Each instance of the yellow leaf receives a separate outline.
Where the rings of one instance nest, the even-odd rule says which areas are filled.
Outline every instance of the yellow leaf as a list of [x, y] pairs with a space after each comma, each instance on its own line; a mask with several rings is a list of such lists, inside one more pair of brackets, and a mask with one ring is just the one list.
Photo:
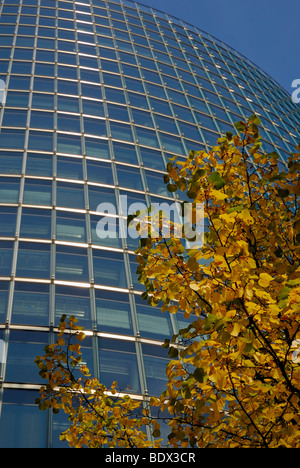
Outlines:
[[271, 276], [267, 273], [261, 273], [259, 276], [260, 279], [259, 279], [258, 283], [260, 286], [265, 288], [269, 286], [270, 282], [273, 281], [273, 277]]
[[211, 190], [210, 193], [216, 200], [221, 201], [226, 200], [224, 199], [228, 198], [228, 195], [223, 193], [218, 190]]

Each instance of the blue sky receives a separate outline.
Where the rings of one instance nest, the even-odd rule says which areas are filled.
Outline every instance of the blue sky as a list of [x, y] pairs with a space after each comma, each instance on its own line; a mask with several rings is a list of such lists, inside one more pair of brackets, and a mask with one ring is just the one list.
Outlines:
[[292, 93], [291, 82], [296, 79], [300, 79], [300, 0], [294, 0], [167, 0], [141, 0], [141, 3], [163, 11], [186, 21], [215, 36], [247, 57], [271, 76], [289, 92]]

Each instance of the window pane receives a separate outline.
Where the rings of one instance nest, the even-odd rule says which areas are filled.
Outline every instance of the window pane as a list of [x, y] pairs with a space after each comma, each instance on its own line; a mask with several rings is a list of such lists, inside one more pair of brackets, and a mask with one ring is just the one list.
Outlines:
[[15, 236], [16, 230], [16, 224], [17, 208], [5, 207], [0, 207], [0, 236]]
[[61, 183], [57, 182], [57, 206], [61, 206], [80, 209], [84, 209], [85, 205], [84, 198], [84, 185], [74, 184]]
[[103, 184], [112, 185], [114, 185], [112, 170], [111, 164], [107, 163], [96, 162], [87, 160], [87, 168], [88, 178], [89, 182], [95, 182]]
[[75, 214], [64, 213], [57, 211], [56, 218], [56, 236], [58, 240], [61, 240], [73, 242], [86, 242], [86, 228], [85, 215], [81, 214]]
[[6, 178], [0, 178], [0, 202], [3, 203], [18, 203], [19, 197], [19, 189], [20, 179]]
[[49, 285], [41, 285], [26, 283], [16, 283], [15, 287], [12, 314], [12, 323], [17, 324], [24, 324], [41, 326], [45, 326], [49, 325]]
[[0, 242], [0, 276], [10, 276], [11, 274], [12, 252], [13, 254], [13, 243], [11, 242]]
[[36, 154], [32, 154], [28, 153], [27, 155], [26, 170], [26, 174], [29, 175], [38, 175], [46, 177], [51, 177], [52, 175], [52, 156], [45, 155], [41, 156]]
[[158, 307], [156, 308], [148, 306], [147, 302], [143, 301], [140, 297], [135, 295], [135, 299], [139, 325], [139, 329], [142, 337], [144, 337], [163, 340], [172, 336], [173, 334], [171, 322], [169, 314], [167, 313], [162, 314], [162, 310]]
[[167, 380], [166, 373], [166, 367], [169, 361], [166, 350], [160, 347], [142, 344], [146, 376], [148, 394], [152, 395], [157, 396], [161, 394], [165, 389], [166, 384]]
[[39, 210], [29, 209], [23, 208], [22, 213], [21, 226], [20, 235], [21, 237], [43, 239], [51, 239], [51, 210]]
[[118, 253], [113, 252], [109, 252], [93, 249], [94, 278], [95, 283], [102, 285], [118, 287], [123, 288], [127, 287], [126, 275], [125, 266], [124, 262], [123, 255]]
[[[9, 283], [2, 282], [0, 285], [0, 320], [3, 324], [6, 320], [7, 307], [8, 297]], [[1, 361], [0, 363], [0, 372], [1, 370]], [[0, 337], [1, 338], [2, 338], [1, 334]]]
[[99, 339], [99, 349], [100, 371], [100, 381], [109, 388], [115, 380], [118, 384], [118, 388], [122, 391], [128, 390], [135, 393], [140, 391], [140, 387], [136, 354], [134, 343], [123, 342], [115, 340]]
[[56, 279], [61, 280], [72, 281], [87, 282], [89, 281], [88, 266], [87, 250], [78, 248], [70, 248], [59, 246], [57, 246], [56, 251]]
[[116, 248], [122, 248], [122, 241], [119, 235], [119, 219], [114, 217], [105, 216], [101, 217], [92, 215], [90, 217], [91, 221], [92, 241], [93, 244], [104, 246], [108, 246]]
[[20, 242], [18, 254], [17, 267], [17, 276], [21, 277], [34, 278], [48, 279], [50, 276], [50, 246], [45, 244], [35, 244]]
[[101, 140], [90, 138], [85, 137], [85, 152], [87, 156], [104, 159], [110, 159], [110, 157], [108, 141], [104, 140]]
[[34, 403], [35, 399], [39, 397], [39, 392], [25, 390], [11, 390], [5, 389], [3, 399], [0, 428], [0, 448], [47, 448], [47, 412], [41, 412]]
[[42, 379], [37, 371], [37, 367], [34, 361], [37, 355], [40, 355], [41, 351], [47, 343], [49, 334], [47, 333], [36, 332], [10, 331], [10, 339], [8, 349], [6, 373], [6, 382], [40, 383]]
[[0, 173], [5, 174], [21, 174], [22, 171], [23, 155], [22, 153], [2, 152], [4, 153], [0, 153]]
[[64, 135], [58, 134], [57, 137], [57, 152], [62, 153], [80, 155], [82, 154], [81, 142], [81, 138], [78, 136]]
[[98, 329], [99, 331], [104, 332], [128, 334], [133, 335], [131, 312], [128, 295], [96, 290], [95, 292], [96, 296], [96, 305]]
[[52, 201], [52, 187], [51, 182], [47, 181], [43, 181], [43, 183], [33, 180], [26, 180], [25, 183], [23, 202], [24, 204], [43, 205], [47, 206], [51, 205]]
[[62, 178], [77, 180], [83, 180], [82, 160], [73, 158], [69, 158], [59, 157], [57, 159], [57, 177]]
[[55, 325], [58, 327], [61, 316], [64, 315], [70, 316], [70, 313], [76, 317], [79, 321], [79, 324], [87, 329], [91, 329], [91, 316], [90, 293], [89, 289], [85, 288], [78, 288], [62, 286], [56, 286], [55, 295]]

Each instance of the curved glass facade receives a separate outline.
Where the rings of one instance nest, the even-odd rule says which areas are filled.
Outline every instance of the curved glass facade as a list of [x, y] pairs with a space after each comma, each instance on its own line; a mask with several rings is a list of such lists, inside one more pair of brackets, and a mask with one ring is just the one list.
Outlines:
[[[285, 91], [267, 75], [242, 56], [208, 34], [171, 16], [129, 1], [79, 0], [2, 0], [0, 8], [0, 80], [5, 81], [6, 99], [0, 108], [0, 371], [0, 447], [60, 447], [58, 435], [65, 427], [65, 418], [38, 411], [34, 404], [41, 383], [34, 360], [46, 344], [53, 342], [61, 314], [74, 314], [89, 333], [84, 343], [84, 358], [94, 375], [107, 385], [118, 379], [120, 388], [127, 388], [137, 399], [160, 393], [164, 385], [166, 357], [161, 342], [182, 327], [182, 316], [164, 315], [141, 300], [141, 289], [136, 278], [135, 250], [138, 240], [120, 234], [124, 195], [128, 204], [173, 201], [177, 198], [166, 191], [163, 174], [168, 158], [175, 154], [185, 158], [191, 150], [209, 149], [221, 134], [232, 129], [233, 123], [257, 112], [261, 117], [264, 150], [277, 150], [283, 163], [299, 141], [299, 110]], [[105, 226], [117, 227], [118, 236], [105, 236]], [[100, 203], [108, 203], [116, 209], [99, 211]]]

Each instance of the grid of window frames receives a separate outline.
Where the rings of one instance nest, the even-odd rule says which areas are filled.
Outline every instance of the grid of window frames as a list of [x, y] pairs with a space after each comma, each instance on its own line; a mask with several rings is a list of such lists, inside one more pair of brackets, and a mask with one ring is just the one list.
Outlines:
[[[120, 195], [128, 195], [128, 203], [173, 201], [177, 198], [166, 191], [162, 176], [169, 157], [175, 154], [185, 159], [190, 150], [209, 149], [221, 134], [232, 129], [233, 123], [257, 112], [263, 121], [263, 146], [267, 151], [275, 148], [283, 163], [300, 139], [298, 110], [286, 92], [269, 77], [245, 58], [208, 34], [169, 15], [129, 1], [79, 0], [2, 0], [0, 8], [0, 79], [5, 81], [7, 89], [6, 102], [0, 108], [0, 358], [1, 399], [0, 447], [60, 447], [58, 435], [67, 425], [65, 418], [39, 412], [34, 405], [40, 382], [34, 359], [48, 342], [53, 342], [61, 314], [73, 313], [89, 333], [84, 343], [84, 360], [95, 376], [108, 386], [118, 377], [119, 388], [128, 388], [133, 397], [147, 400], [148, 395], [160, 393], [164, 385], [167, 356], [161, 346], [162, 341], [183, 327], [183, 316], [162, 315], [159, 309], [149, 307], [140, 297], [142, 291], [135, 274], [136, 239], [115, 237], [100, 239], [97, 224], [104, 215], [119, 228], [121, 209], [117, 202]], [[104, 201], [116, 206], [115, 212], [99, 214], [96, 207]]]

